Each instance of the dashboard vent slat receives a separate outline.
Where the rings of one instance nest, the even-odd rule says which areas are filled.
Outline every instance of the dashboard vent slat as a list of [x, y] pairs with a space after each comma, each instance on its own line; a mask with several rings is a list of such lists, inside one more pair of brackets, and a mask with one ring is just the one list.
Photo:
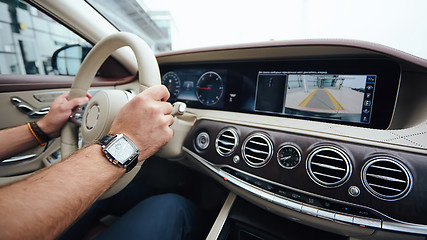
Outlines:
[[333, 176], [325, 174], [318, 172], [313, 172], [314, 174], [330, 178], [337, 179], [342, 179], [339, 177]]
[[258, 162], [263, 162], [265, 159], [260, 158], [255, 156], [253, 156], [246, 154], [246, 157], [256, 160], [260, 161]]
[[367, 174], [367, 176], [368, 176], [384, 180], [388, 181], [397, 182], [406, 183], [406, 181], [390, 177], [380, 175], [372, 174]]
[[238, 146], [239, 140], [237, 132], [232, 128], [226, 128], [222, 130], [221, 130], [218, 135], [215, 142], [216, 150], [218, 154], [224, 157], [227, 157], [233, 154]]
[[248, 147], [245, 148], [248, 150], [249, 150], [254, 153], [259, 154], [264, 154], [268, 155], [270, 153], [265, 151], [255, 149]]
[[306, 165], [307, 171], [311, 179], [318, 184], [322, 186], [331, 188], [340, 186], [346, 182], [351, 174], [352, 170], [352, 166], [349, 158], [345, 152], [335, 147], [331, 146], [323, 146], [314, 149], [309, 155]]
[[342, 159], [340, 158], [338, 158], [330, 156], [319, 154], [318, 153], [317, 157], [325, 158], [333, 160], [342, 161]]
[[400, 189], [396, 189], [384, 186], [373, 184], [369, 184], [369, 186], [374, 187], [380, 188], [393, 191], [398, 192], [400, 193], [401, 191]]
[[219, 144], [220, 148], [222, 146], [220, 145], [233, 146], [235, 145], [234, 140], [233, 138], [233, 142], [229, 142], [222, 140], [218, 140]]
[[407, 195], [412, 188], [412, 176], [408, 168], [399, 161], [389, 156], [382, 157], [377, 157], [370, 160], [362, 167], [362, 182], [366, 189], [373, 195], [383, 200], [393, 201], [401, 199]]
[[244, 142], [242, 146], [242, 154], [243, 158], [248, 165], [252, 167], [258, 168], [266, 165], [271, 158], [273, 150], [272, 144], [270, 139], [265, 135], [260, 133], [256, 133], [249, 136]]
[[330, 169], [342, 171], [346, 171], [346, 169], [337, 167], [332, 165], [318, 163], [316, 162], [312, 162], [312, 165], [316, 165], [322, 167]]
[[268, 146], [268, 144], [256, 141], [252, 140], [251, 139], [250, 143], [262, 146]]

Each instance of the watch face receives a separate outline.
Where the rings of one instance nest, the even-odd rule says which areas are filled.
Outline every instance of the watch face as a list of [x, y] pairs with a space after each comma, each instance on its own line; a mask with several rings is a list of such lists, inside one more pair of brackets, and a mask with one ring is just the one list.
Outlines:
[[115, 142], [107, 147], [107, 149], [106, 149], [111, 156], [118, 161], [123, 165], [135, 152], [137, 149], [124, 138], [120, 138]]

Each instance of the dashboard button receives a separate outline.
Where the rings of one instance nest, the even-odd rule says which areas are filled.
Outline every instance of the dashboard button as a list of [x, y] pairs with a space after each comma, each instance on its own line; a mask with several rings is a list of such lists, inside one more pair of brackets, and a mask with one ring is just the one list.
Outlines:
[[317, 215], [320, 217], [332, 219], [334, 219], [335, 215], [335, 213], [323, 210], [320, 210], [319, 208]]
[[354, 216], [353, 223], [360, 225], [366, 226], [369, 227], [381, 228], [381, 220], [372, 219], [368, 219], [364, 218], [355, 217]]
[[301, 209], [302, 212], [313, 216], [317, 216], [318, 214], [318, 209], [316, 208], [311, 207], [307, 206], [305, 206], [303, 205]]
[[287, 206], [289, 208], [297, 211], [300, 212], [302, 208], [302, 205], [301, 204], [290, 201], [288, 201]]
[[272, 202], [274, 197], [272, 197], [274, 196], [270, 194], [262, 191], [261, 192], [260, 190], [259, 195], [261, 198], [270, 202]]
[[335, 220], [344, 222], [353, 223], [353, 217], [351, 216], [339, 214], [335, 214]]
[[350, 186], [348, 190], [348, 192], [352, 197], [356, 197], [360, 195], [360, 189], [356, 186]]
[[195, 144], [196, 148], [201, 151], [206, 150], [208, 148], [210, 140], [208, 133], [204, 132], [200, 132], [196, 137]]
[[288, 205], [288, 203], [289, 201], [280, 197], [277, 196], [273, 198], [274, 203], [275, 203], [282, 206], [287, 207]]

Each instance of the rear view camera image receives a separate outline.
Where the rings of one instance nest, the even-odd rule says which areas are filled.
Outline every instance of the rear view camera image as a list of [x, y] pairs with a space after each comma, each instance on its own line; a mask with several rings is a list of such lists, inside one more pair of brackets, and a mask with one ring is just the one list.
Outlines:
[[[365, 92], [367, 77], [366, 75], [288, 75], [287, 93], [286, 94], [285, 113], [333, 119], [355, 122], [362, 122], [361, 118], [365, 103], [363, 99], [366, 99]], [[369, 96], [374, 97], [372, 92]]]

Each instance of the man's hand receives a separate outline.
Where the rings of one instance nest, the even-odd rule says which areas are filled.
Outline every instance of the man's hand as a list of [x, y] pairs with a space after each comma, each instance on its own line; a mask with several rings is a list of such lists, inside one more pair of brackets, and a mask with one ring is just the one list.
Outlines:
[[47, 134], [52, 138], [60, 137], [61, 130], [67, 121], [72, 112], [73, 108], [88, 103], [89, 99], [92, 96], [88, 93], [86, 97], [75, 98], [71, 100], [68, 100], [69, 92], [67, 92], [57, 97], [54, 101], [50, 107], [50, 110], [47, 115], [40, 120], [38, 122], [39, 127]]
[[127, 136], [135, 143], [140, 150], [140, 155], [139, 160], [141, 161], [146, 159], [155, 153], [173, 137], [173, 131], [170, 127], [174, 121], [173, 116], [169, 114], [172, 112], [172, 106], [170, 103], [166, 102], [169, 97], [169, 93], [166, 87], [161, 85], [149, 88], [135, 97], [121, 109], [113, 122], [109, 134], [117, 134], [121, 133]]

